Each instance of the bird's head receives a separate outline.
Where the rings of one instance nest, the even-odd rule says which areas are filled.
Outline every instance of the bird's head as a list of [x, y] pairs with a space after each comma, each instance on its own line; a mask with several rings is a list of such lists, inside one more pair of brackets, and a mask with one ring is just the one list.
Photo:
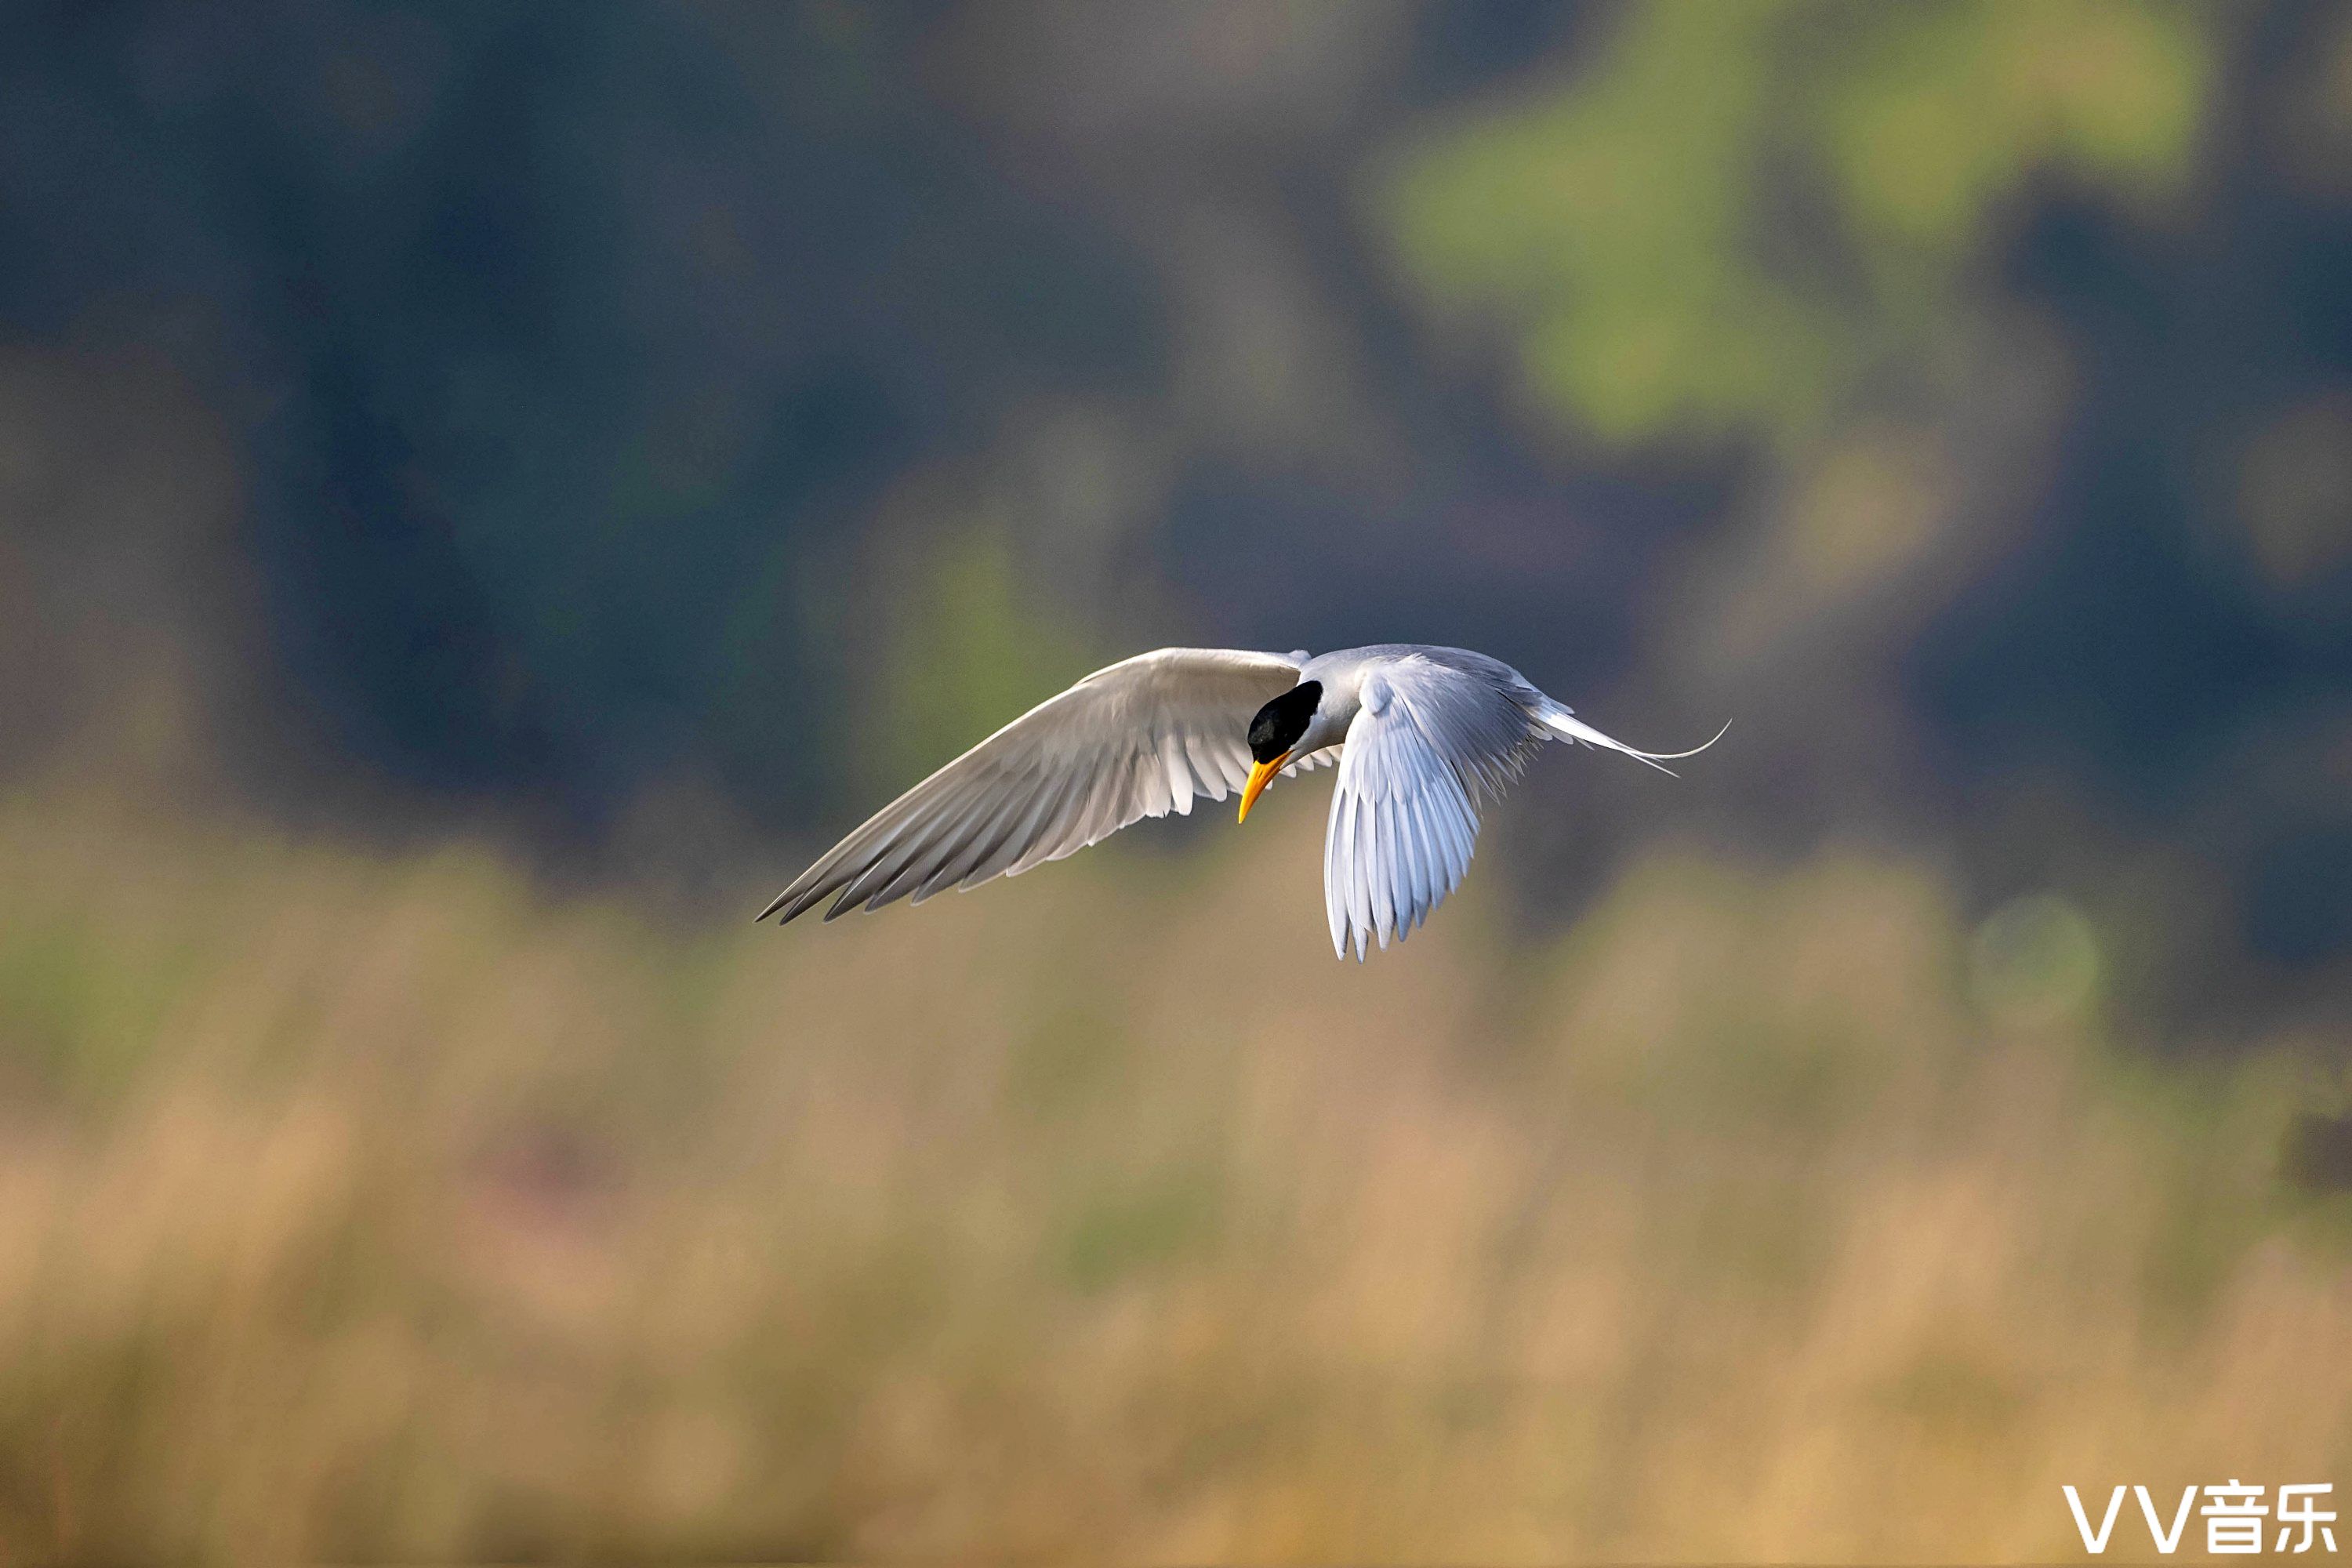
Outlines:
[[1254, 765], [1241, 797], [1237, 821], [1244, 821], [1257, 797], [1289, 759], [1317, 715], [1324, 691], [1321, 682], [1308, 679], [1265, 704], [1253, 719], [1247, 734]]

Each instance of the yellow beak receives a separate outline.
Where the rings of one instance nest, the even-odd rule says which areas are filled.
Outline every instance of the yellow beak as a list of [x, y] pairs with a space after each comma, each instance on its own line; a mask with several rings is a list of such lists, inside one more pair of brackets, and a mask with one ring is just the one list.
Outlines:
[[1236, 823], [1244, 823], [1254, 804], [1271, 780], [1288, 761], [1290, 753], [1286, 752], [1271, 762], [1255, 763], [1241, 796]]

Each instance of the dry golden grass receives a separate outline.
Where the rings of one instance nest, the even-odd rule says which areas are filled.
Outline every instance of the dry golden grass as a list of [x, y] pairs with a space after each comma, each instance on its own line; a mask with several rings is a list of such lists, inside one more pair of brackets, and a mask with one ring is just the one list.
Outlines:
[[7, 1557], [996, 1556], [1183, 1561], [2073, 1557], [2060, 1487], [2352, 1477], [2352, 1275], [2327, 1214], [2279, 1192], [2273, 1152], [2305, 1070], [2278, 1049], [2200, 1068], [2142, 1066], [2082, 1008], [1987, 1014], [1970, 1002], [1967, 935], [1929, 871], [1860, 854], [1772, 873], [1671, 854], [1647, 859], [1562, 942], [1504, 952], [1482, 879], [1404, 951], [1342, 968], [1322, 945], [1311, 811], [1269, 824], [1273, 869], [1223, 847], [1181, 861], [1111, 850], [968, 898], [824, 929], [677, 928], [618, 899], [551, 899], [479, 847], [388, 859], [43, 795], [0, 805], [0, 1547]]

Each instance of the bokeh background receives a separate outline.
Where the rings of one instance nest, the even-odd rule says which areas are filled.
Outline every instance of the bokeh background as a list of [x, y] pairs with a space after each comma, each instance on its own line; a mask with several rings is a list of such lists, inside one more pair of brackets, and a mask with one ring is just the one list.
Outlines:
[[[2352, 19], [2341, 4], [1529, 4], [1486, 0], [531, 5], [14, 0], [0, 8], [0, 1549], [9, 1559], [997, 1556], [1204, 1562], [2045, 1558], [2078, 1550], [2058, 1489], [2352, 1478]], [[1244, 833], [1211, 809], [970, 897], [782, 933], [747, 919], [814, 851], [919, 773], [1088, 668], [1166, 642], [1311, 649], [1395, 638], [1489, 650], [1632, 743], [1672, 750], [1736, 723], [1677, 783], [1606, 755], [1553, 753], [1490, 819], [1470, 884], [1423, 936], [1360, 968], [1331, 961], [1319, 910], [1320, 777], [1278, 787]]]

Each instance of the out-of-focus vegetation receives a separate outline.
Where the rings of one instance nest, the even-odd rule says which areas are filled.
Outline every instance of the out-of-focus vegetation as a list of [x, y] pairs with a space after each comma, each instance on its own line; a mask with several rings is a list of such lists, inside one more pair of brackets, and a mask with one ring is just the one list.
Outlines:
[[[2352, 874], [2352, 10], [2339, 4], [110, 4], [0, 5], [0, 1557], [75, 1560], [835, 1555], [1392, 1561], [2053, 1559], [2074, 1550], [2060, 1484], [2351, 1481]], [[1342, 968], [1323, 945], [1314, 836], [1327, 784], [1284, 784], [1250, 822], [1157, 823], [1030, 879], [870, 921], [753, 931], [744, 920], [833, 831], [1095, 661], [1167, 641], [1315, 649], [1402, 637], [1488, 648], [1628, 741], [1669, 747], [1737, 723], [1681, 780], [1556, 752], [1491, 818], [1466, 891], [1406, 948]]]
[[[268, 0], [224, 18], [156, 0], [0, 8], [0, 763], [21, 773], [127, 699], [176, 710], [204, 766], [278, 817], [422, 835], [495, 818], [563, 862], [716, 877], [708, 842], [804, 845], [1076, 669], [1160, 642], [1320, 648], [1402, 636], [1486, 648], [1661, 745], [1740, 714], [1739, 764], [1685, 790], [1732, 837], [1792, 853], [1856, 819], [1951, 849], [1981, 900], [2042, 887], [2172, 912], [2118, 961], [2126, 994], [2199, 1026], [2327, 1005], [2352, 950], [2352, 834], [2340, 746], [2352, 670], [2352, 480], [2338, 460], [2352, 352], [2352, 27], [2340, 3], [1529, 5], [1491, 0], [1097, 8], [1005, 0], [908, 8], [824, 0], [608, 5]], [[1517, 896], [1538, 921], [1568, 917], [1651, 818], [1638, 794], [1561, 787], [1538, 803]]]
[[1570, 87], [1413, 150], [1389, 201], [1403, 255], [1441, 303], [1499, 310], [1517, 328], [1526, 380], [1544, 407], [1613, 438], [1767, 431], [1788, 440], [1813, 435], [1893, 362], [1936, 353], [1935, 335], [1968, 324], [1956, 284], [2010, 228], [2010, 205], [2032, 177], [2052, 170], [2141, 201], [2178, 193], [2186, 180], [2212, 68], [2207, 14], [2190, 6], [1957, 4], [1889, 7], [1745, 0], [1728, 6], [1660, 5], [1631, 11]]
[[2158, 1068], [2110, 1029], [2075, 916], [2025, 907], [1972, 934], [1930, 867], [1856, 847], [1780, 870], [1668, 847], [1644, 856], [1570, 933], [1524, 952], [1497, 948], [1491, 879], [1390, 963], [1318, 962], [1310, 803], [1276, 799], [1265, 836], [1181, 867], [1111, 851], [900, 920], [798, 932], [677, 932], [614, 899], [545, 897], [484, 846], [394, 859], [35, 793], [1, 809], [0, 1004], [15, 1108], [0, 1174], [0, 1537], [12, 1557], [507, 1558], [607, 1552], [757, 1557], [1005, 1555], [1181, 1561], [2050, 1560], [2074, 1550], [2058, 1485], [2342, 1474], [2352, 1311], [2342, 1207], [2283, 1195], [2274, 1160], [2293, 1108], [2343, 1090], [2313, 1043], [2282, 1038], [2226, 1064]]

